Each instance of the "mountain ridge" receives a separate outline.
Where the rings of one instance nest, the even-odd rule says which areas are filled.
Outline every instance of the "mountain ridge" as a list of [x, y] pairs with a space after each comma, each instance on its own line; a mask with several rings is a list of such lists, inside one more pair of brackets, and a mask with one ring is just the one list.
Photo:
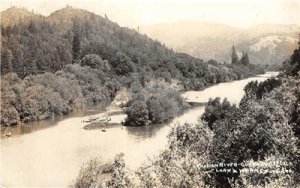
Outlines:
[[[274, 33], [274, 28], [277, 28], [277, 32], [276, 30], [275, 33], [286, 33], [296, 32], [300, 29], [300, 25], [292, 24], [285, 24], [263, 23], [254, 25], [244, 29], [233, 26], [227, 24], [211, 21], [189, 20], [179, 20], [174, 22], [167, 22], [148, 25], [144, 26], [140, 26], [140, 30], [145, 30], [148, 28], [162, 27], [176, 25], [181, 24], [185, 24], [189, 26], [193, 25], [198, 27], [200, 26], [196, 26], [200, 24], [207, 26], [220, 27], [226, 28], [228, 30], [236, 30], [237, 32], [241, 32], [249, 30], [255, 32], [253, 31], [259, 32], [256, 30], [259, 29], [264, 31], [258, 31], [262, 34], [269, 33]], [[1, 23], [7, 22], [5, 19], [11, 19], [10, 21], [15, 25], [15, 21], [11, 18], [10, 14], [18, 15], [21, 17], [30, 19], [34, 17], [46, 18], [48, 20], [54, 20], [60, 17], [59, 15], [66, 14], [66, 12], [69, 12], [69, 17], [71, 14], [71, 17], [78, 16], [77, 13], [91, 14], [99, 16], [103, 18], [102, 16], [90, 11], [78, 8], [68, 5], [60, 9], [56, 10], [52, 12], [47, 16], [41, 14], [37, 12], [31, 11], [24, 7], [19, 7], [13, 6], [7, 9], [0, 12], [1, 19]], [[3, 21], [3, 17], [4, 18], [5, 21]], [[16, 21], [19, 19], [15, 19]]]
[[38, 19], [40, 18], [44, 18], [46, 17], [42, 15], [29, 10], [23, 7], [18, 7], [14, 6], [0, 12], [1, 21], [1, 25], [7, 26], [9, 25], [11, 26], [22, 23], [27, 23], [28, 20]]
[[[90, 20], [97, 25], [96, 27], [88, 23], [83, 27], [85, 31], [94, 28], [98, 28], [95, 32], [102, 33], [104, 32], [110, 35], [113, 33], [124, 36], [127, 34], [132, 35], [140, 34], [149, 36], [151, 39], [156, 40], [170, 48], [178, 52], [183, 52], [195, 57], [207, 60], [214, 59], [220, 62], [230, 62], [230, 50], [233, 45], [236, 45], [239, 52], [245, 51], [249, 51], [250, 57], [255, 64], [265, 64], [268, 60], [278, 63], [284, 61], [296, 44], [294, 41], [295, 36], [286, 32], [295, 32], [298, 27], [294, 25], [278, 24], [262, 24], [245, 29], [234, 27], [223, 24], [206, 21], [200, 21], [188, 20], [169, 23], [161, 23], [153, 26], [141, 27], [138, 31], [134, 29], [125, 28], [121, 31], [118, 24], [112, 21], [107, 18], [89, 11], [77, 8], [67, 5], [66, 7], [56, 10], [49, 15], [45, 16], [31, 12], [24, 8], [13, 7], [1, 12], [1, 25], [15, 25], [19, 22], [22, 24], [28, 24], [30, 21], [37, 20], [41, 22], [47, 22], [52, 25], [47, 27], [57, 28], [54, 30], [62, 35], [73, 27], [74, 21], [83, 22]], [[262, 48], [262, 51], [253, 51], [251, 47], [256, 43], [271, 35], [293, 37], [293, 40], [282, 40], [285, 46], [288, 50], [283, 49], [277, 50], [281, 47], [273, 47], [274, 41], [270, 41], [271, 45], [263, 45], [266, 46], [272, 46], [272, 49]], [[15, 15], [19, 15], [20, 19], [12, 19]], [[283, 55], [277, 56], [281, 51], [285, 51]], [[145, 31], [145, 28], [150, 28], [150, 30]], [[280, 43], [277, 39], [276, 46]], [[102, 31], [104, 27], [107, 31]], [[287, 46], [286, 41], [290, 42]], [[246, 33], [249, 30], [254, 31]], [[272, 28], [271, 32], [268, 28]], [[150, 31], [154, 29], [156, 29], [152, 32]], [[96, 38], [100, 37], [95, 35]]]
[[[193, 21], [192, 22], [188, 21], [172, 22], [172, 23], [152, 25], [145, 27], [141, 29], [144, 33], [157, 40], [164, 43], [175, 50], [184, 52], [196, 57], [200, 57], [206, 60], [215, 59], [220, 62], [230, 62], [230, 50], [233, 45], [236, 45], [241, 54], [242, 51], [250, 51], [250, 59], [253, 59], [253, 63], [260, 64], [275, 63], [273, 64], [279, 63], [285, 60], [297, 45], [298, 36], [299, 26], [294, 24], [260, 24], [244, 29], [232, 27], [226, 27], [227, 25], [217, 23]], [[267, 45], [259, 51], [254, 51], [249, 47], [261, 41], [259, 40], [267, 41], [268, 45]], [[274, 39], [278, 37], [286, 37], [282, 40], [268, 40], [268, 36]], [[185, 27], [186, 23], [190, 23], [194, 24], [193, 26]], [[285, 49], [281, 48], [280, 45], [285, 46]], [[273, 53], [274, 48], [276, 52]]]

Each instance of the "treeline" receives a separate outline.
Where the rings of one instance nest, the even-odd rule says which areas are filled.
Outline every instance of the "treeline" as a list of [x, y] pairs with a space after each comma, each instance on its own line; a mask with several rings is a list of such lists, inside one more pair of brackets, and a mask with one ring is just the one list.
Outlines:
[[239, 58], [236, 51], [235, 46], [233, 46], [232, 49], [231, 60], [231, 64], [236, 65], [244, 65], [246, 66], [250, 64], [249, 57], [248, 58], [248, 53], [243, 51], [242, 54], [242, 56], [239, 60]]
[[[1, 73], [3, 75], [9, 72], [16, 72], [21, 79], [29, 75], [50, 72], [54, 73], [72, 62], [77, 62], [85, 56], [89, 54], [96, 54], [115, 65], [120, 65], [120, 67], [114, 67], [116, 73], [125, 75], [129, 72], [134, 70], [139, 71], [140, 69], [153, 71], [157, 75], [163, 75], [166, 77], [179, 78], [183, 79], [183, 77], [194, 78], [203, 78], [203, 80], [198, 80], [195, 82], [202, 81], [204, 85], [229, 80], [237, 79], [248, 76], [250, 70], [240, 71], [242, 70], [233, 71], [239, 68], [232, 65], [227, 70], [224, 66], [212, 61], [211, 65], [207, 65], [203, 60], [194, 58], [185, 54], [178, 54], [167, 48], [163, 44], [137, 32], [137, 31], [119, 26], [106, 18], [103, 18], [87, 11], [72, 8], [68, 6], [51, 14], [49, 17], [41, 17], [14, 25], [1, 25], [1, 38], [2, 46], [1, 50], [2, 60]], [[127, 55], [127, 60], [121, 63], [116, 56], [120, 52]], [[172, 75], [164, 75], [168, 72]], [[132, 66], [127, 67], [130, 63]]]
[[[174, 127], [169, 136], [169, 146], [154, 160], [134, 171], [127, 169], [122, 156], [117, 156], [115, 160], [104, 168], [100, 166], [101, 162], [94, 161], [80, 172], [75, 187], [84, 187], [92, 185], [104, 185], [110, 187], [299, 187], [300, 163], [299, 159], [300, 139], [300, 81], [299, 68], [300, 62], [299, 49], [295, 50], [285, 69], [279, 76], [260, 83], [251, 81], [245, 88], [245, 95], [238, 106], [230, 104], [226, 99], [222, 101], [218, 98], [209, 101], [201, 118], [197, 124], [185, 124]], [[240, 173], [244, 169], [256, 162], [266, 163], [269, 165], [263, 167], [264, 173], [260, 171], [253, 171], [249, 173]], [[223, 167], [218, 166], [207, 168], [203, 166], [207, 164], [235, 164], [229, 167], [237, 172], [216, 172]], [[272, 170], [285, 170], [289, 170], [293, 173], [272, 173]]]
[[[256, 65], [248, 65], [220, 64], [213, 60], [206, 62], [200, 59], [194, 58], [189, 55], [175, 52], [156, 41], [131, 29], [121, 27], [105, 18], [83, 10], [67, 7], [53, 13], [48, 17], [41, 17], [21, 22], [15, 25], [1, 25], [1, 80], [4, 84], [9, 83], [9, 87], [2, 87], [1, 101], [5, 107], [0, 109], [5, 113], [18, 118], [10, 118], [10, 121], [1, 119], [1, 126], [15, 125], [19, 121], [28, 121], [47, 118], [55, 114], [66, 113], [75, 109], [72, 100], [63, 96], [63, 91], [57, 92], [65, 101], [60, 104], [67, 104], [69, 110], [62, 110], [54, 113], [51, 107], [43, 109], [36, 108], [29, 113], [22, 103], [23, 91], [27, 92], [29, 97], [36, 95], [35, 89], [29, 89], [38, 85], [47, 85], [47, 82], [64, 82], [57, 84], [51, 84], [51, 92], [69, 88], [68, 93], [76, 93], [83, 88], [82, 94], [77, 95], [85, 101], [90, 101], [90, 91], [96, 96], [94, 102], [103, 102], [98, 98], [106, 98], [106, 91], [111, 99], [116, 91], [121, 86], [131, 88], [134, 83], [138, 82], [142, 88], [155, 78], [163, 80], [168, 83], [177, 83], [182, 86], [184, 90], [200, 90], [217, 83], [230, 81], [244, 78], [258, 74], [263, 73], [262, 68]], [[82, 75], [73, 77], [65, 76], [64, 80], [60, 80], [62, 74], [69, 74], [69, 68], [74, 68]], [[11, 101], [6, 93], [19, 96], [17, 100], [9, 103], [4, 101]], [[34, 103], [39, 104], [38, 100], [48, 105], [46, 96], [42, 99], [34, 98]], [[18, 87], [23, 86], [22, 92], [18, 93], [14, 87]], [[72, 87], [73, 81], [78, 83], [80, 87]], [[110, 80], [113, 84], [106, 86], [106, 80]], [[48, 79], [44, 78], [50, 75], [55, 75]], [[17, 82], [11, 82], [12, 77]], [[102, 90], [96, 87], [105, 87]], [[87, 76], [91, 81], [86, 80]]]
[[22, 80], [14, 73], [10, 73], [2, 76], [1, 85], [1, 125], [6, 126], [17, 125], [22, 122], [41, 120], [53, 117], [58, 115], [67, 114], [72, 111], [80, 109], [101, 102], [110, 102], [120, 88], [120, 81], [108, 72], [104, 72], [100, 68], [94, 69], [90, 67], [70, 64], [64, 69], [55, 73], [48, 73], [29, 76]]

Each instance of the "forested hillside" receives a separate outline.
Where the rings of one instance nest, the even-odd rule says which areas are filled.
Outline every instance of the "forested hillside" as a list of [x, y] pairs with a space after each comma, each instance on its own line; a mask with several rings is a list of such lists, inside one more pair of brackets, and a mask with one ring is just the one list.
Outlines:
[[[299, 177], [300, 173], [300, 91], [300, 45], [290, 58], [279, 76], [260, 83], [250, 82], [244, 89], [246, 93], [238, 106], [230, 104], [226, 98], [222, 101], [218, 98], [210, 100], [206, 106], [205, 111], [198, 123], [193, 125], [187, 124], [175, 126], [169, 136], [169, 146], [156, 159], [134, 171], [127, 169], [122, 155], [118, 155], [111, 163], [105, 164], [96, 160], [91, 161], [87, 167], [83, 168], [77, 179], [76, 187], [86, 187], [92, 185], [103, 185], [109, 187], [299, 187], [300, 183]], [[227, 168], [231, 171], [220, 171]]]
[[[110, 20], [81, 9], [76, 9], [68, 6], [60, 10], [54, 12], [48, 17], [35, 14], [19, 8], [11, 8], [1, 13], [2, 20], [6, 20], [1, 25], [1, 72], [2, 92], [1, 125], [15, 125], [23, 122], [44, 119], [61, 114], [65, 114], [88, 105], [111, 100], [120, 87], [126, 87], [130, 88], [134, 85], [138, 85], [143, 88], [152, 80], [162, 80], [168, 83], [177, 83], [185, 90], [200, 90], [213, 84], [245, 78], [263, 72], [259, 66], [248, 64], [234, 64], [222, 65], [213, 60], [207, 62], [183, 53], [176, 53], [162, 44], [134, 30], [122, 27]], [[27, 15], [13, 21], [13, 15]]]

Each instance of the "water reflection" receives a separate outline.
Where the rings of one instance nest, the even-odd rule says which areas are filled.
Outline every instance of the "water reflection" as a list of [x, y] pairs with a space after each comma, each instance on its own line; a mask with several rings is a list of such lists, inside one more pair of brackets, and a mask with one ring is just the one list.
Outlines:
[[98, 114], [99, 113], [105, 110], [105, 109], [108, 105], [108, 103], [103, 103], [94, 106], [86, 107], [85, 110], [73, 112], [67, 115], [63, 116], [58, 116], [45, 120], [32, 122], [24, 123], [20, 126], [8, 127], [1, 127], [1, 139], [4, 139], [8, 137], [6, 137], [6, 133], [10, 132], [12, 133], [12, 137], [17, 137], [24, 134], [28, 134], [36, 131], [41, 130], [48, 128], [50, 128], [58, 124], [58, 122], [62, 121], [62, 120], [74, 117], [81, 117]]
[[152, 137], [154, 137], [157, 133], [159, 131], [164, 127], [168, 125], [165, 124], [152, 124], [154, 125], [150, 125], [139, 127], [124, 127], [124, 128], [127, 132], [129, 136], [133, 137], [133, 139], [139, 140], [143, 140]]

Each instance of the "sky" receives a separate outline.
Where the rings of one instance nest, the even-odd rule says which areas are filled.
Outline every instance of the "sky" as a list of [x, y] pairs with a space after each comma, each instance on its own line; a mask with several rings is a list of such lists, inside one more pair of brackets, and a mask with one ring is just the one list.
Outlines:
[[13, 6], [24, 7], [44, 15], [49, 15], [50, 13], [67, 5], [77, 8], [85, 9], [103, 16], [106, 14], [108, 18], [118, 23], [122, 26], [133, 27], [163, 23], [174, 22], [183, 20], [206, 21], [210, 21], [224, 24], [245, 29], [254, 25], [265, 23], [286, 24], [296, 24], [300, 25], [300, 0], [213, 0], [1, 0], [1, 11]]

